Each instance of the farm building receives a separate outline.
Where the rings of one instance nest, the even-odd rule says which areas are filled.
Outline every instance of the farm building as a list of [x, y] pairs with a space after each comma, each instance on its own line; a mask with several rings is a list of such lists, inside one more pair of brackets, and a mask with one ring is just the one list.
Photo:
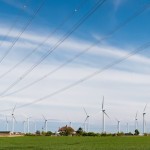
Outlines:
[[59, 128], [58, 132], [62, 135], [72, 135], [76, 134], [75, 130], [71, 127], [66, 125], [66, 126]]
[[10, 136], [11, 135], [11, 131], [0, 131], [0, 136]]

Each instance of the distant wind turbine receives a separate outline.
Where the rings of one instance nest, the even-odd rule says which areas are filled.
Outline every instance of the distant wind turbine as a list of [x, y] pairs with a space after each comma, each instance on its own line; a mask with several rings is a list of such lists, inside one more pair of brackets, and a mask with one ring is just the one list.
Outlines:
[[25, 125], [26, 121], [23, 121], [23, 132], [25, 135]]
[[85, 109], [86, 108], [83, 108], [86, 115], [86, 117], [84, 123], [84, 131], [88, 132], [89, 124], [89, 117], [90, 117], [87, 113]]
[[120, 132], [120, 120], [116, 119], [117, 123], [117, 130], [119, 134]]
[[47, 123], [48, 119], [46, 119], [46, 118], [43, 114], [42, 116], [44, 120], [44, 127], [42, 128], [45, 128], [45, 132], [47, 132]]
[[103, 95], [102, 108], [102, 133], [103, 133], [107, 132], [105, 130], [105, 114], [110, 120], [110, 118], [107, 114], [104, 108], [104, 97]]
[[17, 105], [15, 105], [12, 111], [12, 115], [11, 113], [12, 119], [12, 133], [14, 133], [14, 125], [16, 121], [14, 114], [14, 113], [16, 106]]
[[145, 132], [145, 119], [146, 111], [145, 113], [147, 105], [148, 104], [146, 104], [143, 111], [143, 135]]
[[27, 124], [27, 133], [30, 133], [30, 118], [32, 118], [26, 115], [24, 115], [27, 121], [26, 120]]
[[139, 129], [138, 128], [138, 122], [137, 115], [138, 117], [138, 112], [137, 110], [135, 117], [135, 130]]
[[127, 121], [126, 127], [127, 129], [127, 133], [129, 133], [129, 125]]
[[6, 118], [6, 131], [8, 131], [8, 122], [9, 124], [8, 120], [7, 115]]
[[34, 128], [35, 134], [37, 130], [36, 121], [34, 121]]

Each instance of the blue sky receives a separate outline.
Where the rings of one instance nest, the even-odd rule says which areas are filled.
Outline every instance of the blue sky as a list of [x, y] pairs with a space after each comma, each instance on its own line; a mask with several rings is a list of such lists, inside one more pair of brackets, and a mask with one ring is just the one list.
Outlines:
[[[108, 0], [100, 7], [74, 32], [50, 55], [21, 81], [9, 90], [5, 95], [18, 90], [41, 78], [62, 64], [87, 48], [95, 42], [105, 37], [139, 10], [146, 6], [145, 11], [129, 22], [108, 38], [104, 40], [81, 56], [51, 75], [30, 87], [17, 93], [2, 98], [1, 103], [0, 110], [7, 109], [11, 109], [17, 102], [17, 107], [23, 104], [29, 103], [77, 81], [115, 61], [125, 56], [130, 52], [150, 41], [149, 38], [150, 32], [149, 28], [150, 24], [150, 1], [146, 0], [131, 1], [127, 0], [116, 0], [114, 1]], [[134, 117], [137, 110], [139, 110], [139, 123], [141, 120], [141, 114], [145, 104], [149, 102], [150, 95], [148, 89], [150, 82], [149, 74], [150, 62], [149, 56], [150, 56], [149, 47], [136, 55], [83, 83], [64, 92], [49, 98], [39, 103], [20, 109], [16, 109], [16, 115], [20, 121], [22, 119], [18, 114], [25, 113], [36, 118], [42, 119], [41, 114], [53, 118], [82, 123], [84, 119], [85, 115], [82, 108], [84, 106], [90, 114], [101, 109], [102, 96], [104, 95], [106, 99], [106, 107], [112, 119], [112, 124], [115, 124], [114, 117], [121, 118], [123, 123], [130, 122], [132, 129], [134, 125]], [[1, 84], [0, 91], [2, 93], [17, 80], [29, 69], [43, 57], [67, 32], [71, 30], [74, 25], [97, 3], [97, 0], [54, 0], [46, 0], [43, 6], [27, 28], [21, 35], [19, 39], [15, 42], [10, 52], [0, 64], [1, 69], [0, 80]], [[1, 46], [0, 60], [5, 53], [12, 45], [27, 23], [29, 19], [33, 17], [33, 13], [41, 4], [43, 0], [0, 0], [0, 48]], [[90, 119], [93, 126], [97, 125], [97, 130], [100, 131], [101, 121], [101, 112]], [[49, 39], [30, 56], [25, 59], [22, 63], [13, 69], [3, 77], [2, 76], [31, 53], [31, 51], [41, 44], [49, 35], [51, 35]], [[8, 116], [12, 111], [5, 112]], [[147, 118], [150, 117], [150, 113], [147, 113]], [[11, 33], [7, 34], [12, 27]], [[106, 120], [108, 125], [110, 120]], [[56, 29], [56, 33], [52, 34]], [[126, 108], [130, 108], [128, 112]], [[61, 26], [58, 31], [60, 24]]]

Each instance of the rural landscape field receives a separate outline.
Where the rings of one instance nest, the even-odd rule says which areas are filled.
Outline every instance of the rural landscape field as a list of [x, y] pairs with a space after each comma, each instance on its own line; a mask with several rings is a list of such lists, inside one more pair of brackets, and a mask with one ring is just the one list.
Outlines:
[[0, 149], [9, 150], [19, 150], [23, 149], [28, 150], [149, 150], [150, 148], [150, 137], [14, 137], [10, 138], [0, 138]]

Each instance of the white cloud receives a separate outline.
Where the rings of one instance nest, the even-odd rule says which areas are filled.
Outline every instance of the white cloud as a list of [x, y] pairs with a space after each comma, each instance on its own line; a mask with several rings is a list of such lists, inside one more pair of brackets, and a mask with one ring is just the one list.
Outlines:
[[[101, 74], [96, 76], [90, 80], [65, 92], [50, 98], [37, 104], [24, 108], [15, 111], [19, 112], [23, 111], [38, 117], [40, 113], [45, 113], [52, 116], [52, 118], [56, 118], [60, 117], [65, 119], [65, 114], [68, 114], [68, 121], [72, 116], [75, 121], [82, 122], [85, 116], [83, 111], [82, 106], [86, 107], [90, 113], [97, 111], [100, 107], [102, 95], [105, 95], [106, 99], [106, 108], [108, 109], [108, 113], [119, 118], [125, 118], [125, 120], [129, 120], [128, 119], [129, 111], [132, 115], [129, 118], [131, 121], [137, 109], [142, 109], [140, 105], [148, 101], [150, 95], [148, 91], [150, 83], [150, 79], [149, 74], [143, 73], [138, 73], [120, 70], [115, 69], [111, 69], [106, 71]], [[64, 87], [65, 86], [76, 81], [97, 70], [97, 68], [87, 67], [73, 67], [72, 65], [68, 65], [57, 72], [48, 78], [28, 89], [20, 93], [1, 99], [1, 104], [0, 109], [11, 108], [16, 102], [18, 106], [19, 105], [29, 102], [44, 96]], [[100, 45], [95, 47], [88, 52], [88, 55], [92, 57], [96, 56], [100, 57], [101, 56], [107, 59], [115, 59], [126, 56], [129, 50], [123, 50], [116, 47], [112, 47], [111, 45]], [[23, 34], [21, 38], [17, 43], [14, 48], [14, 54], [20, 47], [24, 51], [28, 49], [29, 50], [34, 47], [42, 41], [46, 37], [41, 34], [36, 34], [28, 32]], [[51, 70], [57, 67], [57, 65], [53, 63], [52, 65], [51, 63], [45, 64], [44, 63], [36, 69], [24, 80], [11, 90], [10, 92], [19, 88], [37, 79], [47, 73]], [[69, 39], [60, 46], [59, 50], [61, 53], [61, 48], [67, 52], [80, 52], [91, 44], [89, 41], [80, 41], [79, 39], [75, 39], [71, 38], [73, 39]], [[31, 62], [24, 62], [24, 65], [22, 65], [9, 74], [2, 80], [0, 79], [1, 82], [0, 89], [2, 92], [4, 88], [6, 88], [26, 70], [31, 64]], [[131, 62], [137, 64], [143, 65], [149, 67], [150, 63], [150, 59], [143, 55], [137, 54], [129, 59], [127, 62], [132, 70]], [[5, 72], [11, 65], [16, 63], [19, 60], [11, 60], [11, 55], [7, 58], [9, 62], [4, 65], [6, 66], [1, 66], [1, 72]], [[43, 46], [48, 48], [56, 43], [60, 37], [58, 36], [54, 36]], [[3, 47], [8, 48], [6, 47], [12, 43], [6, 40], [3, 44]], [[15, 38], [15, 33], [19, 31], [15, 30], [11, 34], [10, 38]], [[0, 30], [0, 35], [4, 35], [6, 29], [4, 28]], [[130, 109], [127, 113], [124, 107], [125, 106]], [[100, 120], [95, 117], [95, 122], [98, 122]], [[42, 48], [38, 50], [42, 53]], [[133, 69], [137, 70], [140, 68], [135, 68]], [[132, 106], [131, 110], [129, 107]], [[81, 59], [80, 61], [85, 61]], [[101, 59], [99, 62], [101, 63]], [[118, 114], [117, 112], [121, 112]]]
[[[133, 50], [133, 47], [131, 50], [119, 49], [119, 48], [108, 45], [103, 45], [99, 44], [99, 45], [94, 47], [88, 51], [88, 54], [94, 56], [92, 55], [100, 56], [104, 56], [110, 58], [118, 58], [123, 57]], [[24, 33], [14, 47], [14, 49], [18, 49], [21, 48], [24, 50], [25, 49], [32, 49], [36, 47], [43, 41], [46, 39], [47, 35], [37, 34], [30, 32], [32, 33], [27, 32], [29, 33]], [[67, 53], [67, 51], [70, 52], [70, 51], [74, 52], [79, 51], [79, 52], [89, 47], [92, 43], [84, 41], [81, 41], [77, 39], [68, 39], [63, 43], [56, 49], [64, 49]], [[131, 57], [128, 61], [136, 62], [138, 63], [142, 63], [148, 65], [150, 64], [150, 59], [142, 55], [138, 54], [135, 54], [137, 55]], [[49, 50], [50, 49], [61, 39], [61, 36], [51, 36], [49, 40], [48, 39], [44, 45], [43, 44], [44, 48], [45, 49]], [[5, 49], [6, 48], [11, 45], [11, 42], [5, 41], [4, 41], [3, 45]], [[4, 28], [0, 30], [0, 35], [4, 35], [7, 30], [7, 29]], [[11, 38], [16, 38], [15, 34], [19, 31], [15, 30], [14, 30], [10, 37]], [[40, 48], [37, 50], [43, 52], [43, 50], [44, 49]], [[62, 53], [61, 55], [63, 55]], [[44, 51], [45, 53], [45, 50]], [[60, 52], [61, 54], [61, 51]]]

